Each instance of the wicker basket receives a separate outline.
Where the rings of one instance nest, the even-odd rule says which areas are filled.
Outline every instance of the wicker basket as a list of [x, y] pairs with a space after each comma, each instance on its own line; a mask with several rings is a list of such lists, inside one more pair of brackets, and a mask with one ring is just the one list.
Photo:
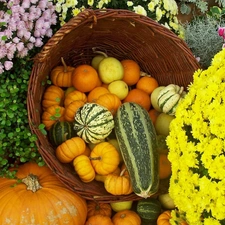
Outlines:
[[46, 87], [45, 84], [52, 68], [60, 64], [62, 55], [68, 65], [76, 66], [85, 63], [90, 64], [91, 60], [95, 55], [92, 50], [93, 47], [105, 52], [110, 56], [113, 56], [120, 60], [128, 58], [137, 61], [143, 71], [150, 74], [158, 80], [160, 85], [166, 85], [172, 83], [184, 86], [186, 87], [192, 80], [192, 76], [194, 71], [200, 67], [192, 53], [184, 42], [168, 29], [147, 17], [139, 15], [127, 10], [116, 10], [108, 9], [106, 10], [85, 10], [67, 23], [52, 37], [35, 58], [28, 89], [28, 118], [32, 132], [37, 135], [38, 139], [37, 144], [41, 155], [48, 166], [69, 189], [79, 194], [86, 199], [96, 199], [107, 202], [117, 201], [136, 200], [140, 198], [134, 194], [124, 196], [114, 196], [106, 192], [101, 182], [93, 181], [90, 183], [84, 184], [74, 172], [73, 166], [63, 164], [58, 161], [55, 155], [55, 151], [45, 135], [42, 134], [38, 127], [41, 122], [41, 102], [43, 93]]

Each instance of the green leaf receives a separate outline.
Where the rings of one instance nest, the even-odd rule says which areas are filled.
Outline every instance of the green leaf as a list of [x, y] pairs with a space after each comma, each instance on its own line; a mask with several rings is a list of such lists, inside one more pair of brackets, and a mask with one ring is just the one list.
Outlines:
[[2, 36], [2, 40], [5, 41], [7, 40], [7, 36]]

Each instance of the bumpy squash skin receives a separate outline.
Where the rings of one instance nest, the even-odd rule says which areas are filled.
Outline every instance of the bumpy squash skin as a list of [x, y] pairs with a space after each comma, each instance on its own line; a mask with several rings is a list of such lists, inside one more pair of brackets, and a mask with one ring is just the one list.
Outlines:
[[135, 103], [126, 102], [118, 109], [115, 118], [115, 132], [120, 148], [122, 156], [128, 170], [132, 184], [134, 193], [144, 198], [150, 197], [158, 191], [159, 182], [158, 169], [158, 156], [156, 134], [155, 129], [147, 111], [139, 105]]

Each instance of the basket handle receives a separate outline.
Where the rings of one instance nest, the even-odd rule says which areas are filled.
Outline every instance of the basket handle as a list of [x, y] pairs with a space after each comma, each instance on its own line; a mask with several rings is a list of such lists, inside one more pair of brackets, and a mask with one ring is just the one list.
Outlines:
[[97, 23], [97, 17], [94, 12], [94, 10], [89, 9], [85, 9], [85, 10], [81, 12], [76, 16], [71, 19], [60, 28], [48, 41], [43, 47], [40, 53], [39, 52], [35, 58], [35, 61], [42, 62], [49, 56], [50, 52], [54, 47], [55, 45], [56, 47], [59, 43], [64, 37], [66, 35], [85, 21], [87, 20], [92, 21], [93, 21], [93, 24], [92, 25]]

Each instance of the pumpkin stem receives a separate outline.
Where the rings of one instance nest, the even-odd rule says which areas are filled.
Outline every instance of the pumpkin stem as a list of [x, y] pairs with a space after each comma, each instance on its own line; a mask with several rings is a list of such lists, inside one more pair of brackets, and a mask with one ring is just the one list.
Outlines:
[[89, 157], [90, 160], [101, 160], [103, 158], [100, 156], [96, 157]]
[[123, 176], [124, 174], [127, 170], [127, 168], [125, 168], [120, 172], [120, 176]]
[[32, 190], [30, 191], [35, 192], [42, 188], [42, 187], [39, 182], [38, 179], [38, 177], [36, 175], [30, 174], [28, 176], [22, 179], [22, 182], [27, 186], [27, 190]]
[[104, 57], [108, 57], [108, 56], [105, 52], [99, 51], [94, 48], [92, 48], [93, 52], [96, 54], [100, 54], [104, 56]]
[[63, 58], [64, 57], [61, 57], [61, 61], [64, 67], [64, 73], [68, 72], [67, 71], [67, 66]]

